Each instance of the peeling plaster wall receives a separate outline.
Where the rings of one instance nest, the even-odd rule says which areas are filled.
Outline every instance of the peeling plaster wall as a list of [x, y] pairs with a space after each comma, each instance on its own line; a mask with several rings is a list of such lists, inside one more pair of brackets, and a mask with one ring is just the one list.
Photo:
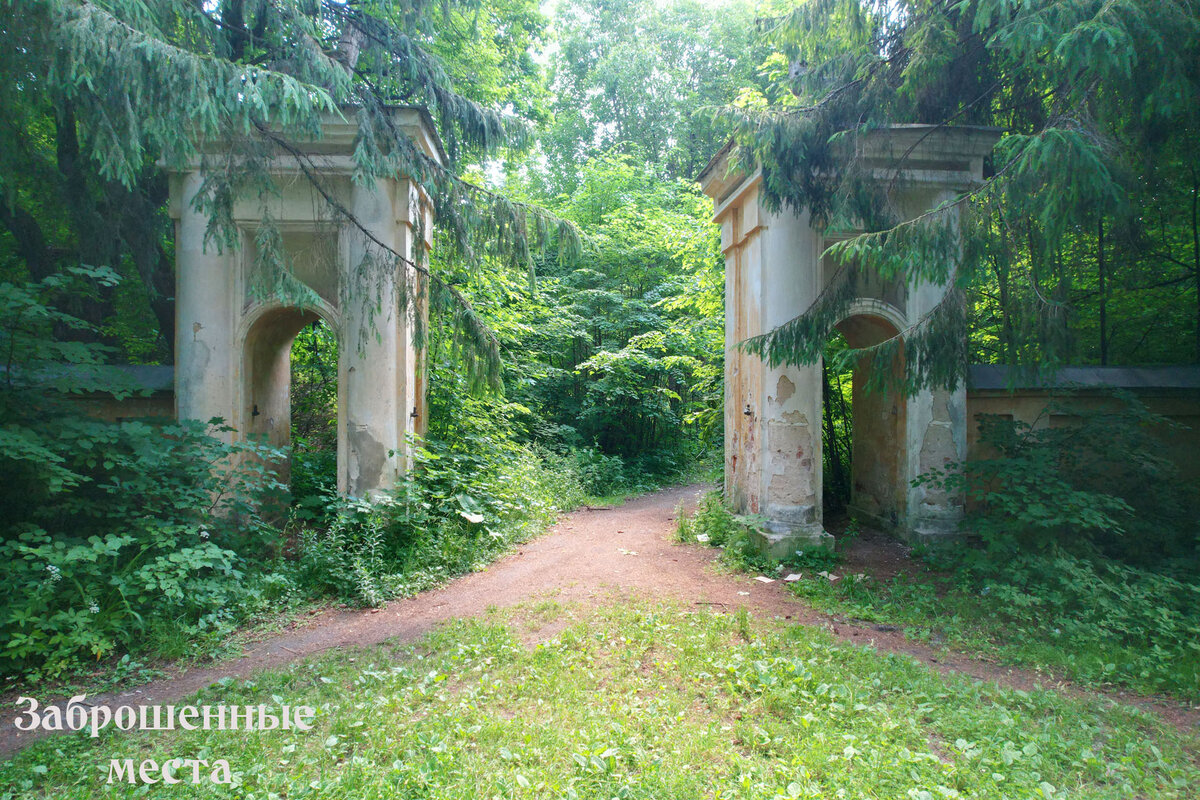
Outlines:
[[[851, 471], [852, 482], [850, 512], [883, 528], [899, 528], [905, 520], [907, 499], [903, 478], [905, 467], [907, 405], [902, 397], [864, 390], [871, 369], [875, 369], [874, 358], [855, 369], [852, 386], [853, 448]], [[893, 371], [899, 368], [895, 364], [882, 367]]]
[[[960, 462], [966, 457], [966, 401], [965, 388], [960, 386], [956, 391], [925, 391], [908, 402], [909, 423], [908, 436], [908, 471], [905, 478], [909, 482], [934, 468], [943, 468], [953, 462]], [[912, 536], [926, 539], [956, 534], [964, 509], [961, 497], [929, 486], [912, 487], [908, 482], [908, 517], [906, 531]]]
[[[823, 536], [822, 509], [821, 371], [819, 365], [771, 367], [759, 361], [765, 395], [761, 402], [765, 430], [762, 496], [762, 513], [766, 514], [775, 533], [817, 537]], [[798, 311], [812, 304], [820, 292], [819, 238], [809, 222], [807, 213], [773, 215], [760, 208], [758, 213], [768, 220], [763, 240], [762, 318], [754, 334], [765, 333], [792, 319]]]
[[[350, 358], [346, 375], [347, 456], [339, 486], [356, 497], [392, 485], [399, 474], [397, 456], [388, 454], [402, 439], [397, 424], [400, 386], [397, 375], [401, 331], [398, 322], [396, 287], [392, 275], [377, 274], [365, 286], [356, 268], [369, 251], [367, 237], [357, 230], [349, 234], [349, 250], [344, 279], [350, 282], [352, 290], [347, 302], [344, 325]], [[376, 238], [393, 248], [398, 244], [390, 191], [384, 182], [377, 181], [352, 188], [351, 211], [363, 226]], [[376, 298], [380, 301], [379, 313], [375, 314]], [[375, 335], [362, 335], [374, 328]]]
[[[722, 246], [726, 256], [726, 357], [725, 448], [726, 460], [725, 479], [726, 495], [737, 510], [743, 513], [760, 513], [762, 500], [759, 453], [762, 374], [757, 359], [742, 352], [735, 346], [754, 332], [760, 330], [762, 282], [761, 221], [756, 213], [747, 220], [741, 208], [735, 208], [722, 222]], [[757, 209], [757, 194], [751, 189], [750, 207]]]

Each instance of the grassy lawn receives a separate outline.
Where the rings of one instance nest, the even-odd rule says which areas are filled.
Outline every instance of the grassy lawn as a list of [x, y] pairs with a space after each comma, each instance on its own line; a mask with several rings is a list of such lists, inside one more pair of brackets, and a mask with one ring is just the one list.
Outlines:
[[1144, 693], [1163, 693], [1187, 700], [1200, 700], [1200, 643], [1193, 641], [1125, 641], [1084, 615], [1055, 614], [1040, 609], [1038, 596], [1018, 593], [1007, 587], [985, 594], [956, 587], [940, 587], [932, 575], [902, 576], [884, 580], [850, 574], [835, 582], [806, 569], [802, 579], [788, 586], [796, 595], [820, 610], [861, 620], [898, 626], [910, 638], [1004, 663], [1042, 670], [1096, 687], [1122, 686]]
[[969, 655], [1065, 677], [1084, 685], [1100, 688], [1123, 687], [1145, 694], [1165, 694], [1184, 701], [1200, 701], [1200, 582], [1174, 579], [1111, 563], [1093, 563], [1063, 554], [1048, 556], [1030, 554], [997, 570], [992, 578], [971, 578], [953, 569], [954, 562], [934, 552], [943, 569], [914, 560], [911, 572], [881, 579], [843, 565], [843, 547], [853, 547], [845, 537], [835, 550], [815, 547], [780, 564], [761, 555], [750, 536], [756, 518], [733, 516], [716, 492], [708, 494], [692, 517], [680, 513], [677, 539], [722, 548], [721, 561], [729, 570], [778, 576], [795, 572], [802, 577], [787, 584], [790, 591], [817, 609], [856, 620], [895, 626], [910, 638]]
[[[318, 709], [315, 727], [309, 733], [201, 731], [59, 737], [39, 742], [0, 767], [0, 797], [216, 796], [248, 798], [946, 798], [1188, 798], [1200, 783], [1199, 744], [1143, 713], [1108, 703], [1005, 690], [955, 677], [944, 677], [910, 660], [838, 643], [819, 630], [671, 606], [638, 604], [588, 609], [546, 603], [447, 626], [414, 646], [347, 651], [203, 693], [195, 703], [312, 705]], [[129, 787], [106, 784], [109, 758], [224, 758], [230, 762], [236, 787], [182, 784]]]

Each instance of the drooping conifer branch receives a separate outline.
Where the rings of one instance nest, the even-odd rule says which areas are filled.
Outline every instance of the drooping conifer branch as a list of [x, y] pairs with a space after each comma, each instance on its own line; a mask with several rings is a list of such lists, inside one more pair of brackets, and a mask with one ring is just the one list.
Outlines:
[[[410, 3], [402, 9], [385, 3], [320, 0], [268, 0], [244, 4], [199, 4], [178, 0], [152, 4], [114, 0], [31, 0], [22, 10], [38, 19], [28, 30], [39, 38], [29, 51], [44, 55], [44, 80], [58, 87], [59, 99], [74, 105], [81, 129], [88, 130], [87, 150], [102, 176], [130, 186], [149, 158], [172, 165], [201, 161], [204, 184], [195, 206], [209, 215], [208, 240], [230, 248], [241, 245], [232, 210], [237, 200], [258, 198], [265, 212], [256, 230], [255, 291], [277, 294], [287, 302], [308, 303], [312, 291], [293, 278], [267, 206], [281, 141], [318, 141], [325, 118], [356, 108], [358, 130], [353, 154], [356, 182], [399, 176], [411, 179], [431, 201], [448, 261], [474, 270], [486, 260], [532, 270], [533, 255], [557, 246], [561, 258], [580, 252], [579, 231], [538, 208], [515, 202], [460, 179], [461, 158], [485, 156], [503, 146], [518, 146], [527, 140], [525, 125], [514, 117], [485, 107], [459, 94], [438, 59], [417, 43], [430, 30], [426, 14], [434, 9], [446, 15], [450, 4]], [[424, 268], [424, 237], [418, 237], [416, 258], [410, 264], [425, 278], [430, 301], [446, 303], [464, 354], [496, 383], [499, 365], [494, 339], [460, 293]], [[430, 109], [445, 147], [444, 164], [427, 156], [392, 120], [388, 109], [398, 104], [417, 104]], [[382, 251], [363, 268], [394, 269], [394, 255]], [[344, 207], [334, 215], [353, 226], [353, 216]], [[279, 136], [263, 137], [268, 128]]]
[[[1115, 214], [1126, 201], [1139, 145], [1127, 132], [1154, 140], [1168, 115], [1188, 117], [1177, 100], [1196, 91], [1194, 63], [1200, 22], [1185, 0], [1165, 0], [1149, 8], [1136, 0], [1108, 0], [1070, 4], [1048, 1], [1016, 6], [997, 0], [969, 4], [807, 0], [785, 15], [762, 21], [761, 30], [792, 67], [769, 103], [765, 96], [724, 112], [736, 135], [733, 169], [762, 171], [762, 199], [769, 208], [808, 212], [816, 224], [832, 231], [865, 231], [830, 248], [830, 255], [864, 273], [903, 281], [910, 289], [928, 281], [946, 283], [956, 274], [949, 299], [958, 289], [969, 294], [987, 277], [986, 264], [1011, 266], [1031, 288], [1019, 297], [1029, 308], [1008, 310], [1007, 322], [1028, 325], [1022, 346], [1009, 345], [1004, 354], [1016, 360], [1054, 363], [1062, 358], [1070, 346], [1065, 324], [1069, 278], [1060, 270], [1063, 249], [1079, 229], [1094, 229], [1096, 214]], [[890, 208], [889, 197], [912, 149], [890, 165], [895, 179], [881, 182], [856, 157], [851, 139], [895, 123], [998, 125], [1008, 130], [990, 159], [984, 185], [957, 198], [959, 228], [938, 221], [945, 207], [905, 223]], [[966, 362], [949, 342], [967, 329], [948, 298], [903, 335], [908, 385], [945, 378]], [[811, 363], [819, 354], [838, 313], [846, 311], [845, 284], [840, 283], [805, 315], [746, 344], [775, 363]]]

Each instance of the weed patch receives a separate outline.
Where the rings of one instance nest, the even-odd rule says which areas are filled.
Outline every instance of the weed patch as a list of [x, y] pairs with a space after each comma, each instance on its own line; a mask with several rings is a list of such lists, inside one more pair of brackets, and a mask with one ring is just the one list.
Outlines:
[[749, 572], [797, 571], [803, 577], [788, 584], [791, 591], [823, 611], [901, 628], [910, 638], [1015, 665], [1048, 670], [1086, 685], [1127, 687], [1145, 693], [1165, 693], [1188, 699], [1200, 698], [1200, 584], [1096, 556], [1084, 558], [1054, 547], [1036, 552], [1012, 552], [1003, 565], [979, 562], [976, 552], [965, 547], [924, 553], [927, 569], [883, 580], [862, 573], [829, 577], [840, 561], [839, 552], [821, 547], [797, 554], [780, 565], [758, 554], [749, 538], [757, 519], [732, 515], [716, 492], [703, 498], [693, 518], [680, 517], [678, 536], [682, 541], [699, 541], [723, 548], [722, 562]]

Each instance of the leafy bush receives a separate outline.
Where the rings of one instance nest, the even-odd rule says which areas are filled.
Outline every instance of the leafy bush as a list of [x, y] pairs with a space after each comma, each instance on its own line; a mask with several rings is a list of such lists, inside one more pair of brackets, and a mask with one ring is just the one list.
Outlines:
[[581, 429], [594, 438], [606, 452], [629, 456], [662, 448], [669, 449], [679, 447], [682, 428], [683, 393], [691, 374], [700, 362], [693, 356], [672, 354], [672, 340], [680, 337], [656, 331], [635, 336], [617, 352], [601, 351], [577, 367], [577, 371], [589, 379], [580, 414]]
[[1200, 550], [1200, 510], [1196, 490], [1181, 478], [1173, 462], [1159, 454], [1161, 445], [1154, 432], [1169, 434], [1175, 423], [1151, 413], [1131, 395], [1117, 392], [1107, 405], [1095, 410], [1061, 402], [1051, 404], [1045, 413], [1070, 418], [1068, 425], [1035, 427], [1021, 421], [986, 415], [980, 418], [980, 440], [995, 454], [924, 474], [916, 481], [964, 493], [970, 502], [966, 526], [985, 546], [971, 558], [977, 570], [1004, 564], [1021, 553], [1059, 548], [1087, 557], [1114, 558], [1128, 563], [1162, 567], [1168, 562], [1195, 570], [1195, 556]]
[[598, 497], [609, 495], [627, 488], [629, 483], [624, 460], [618, 456], [605, 454], [594, 448], [581, 448], [570, 452], [570, 458], [577, 473], [582, 488], [587, 494]]
[[1000, 417], [985, 417], [980, 436], [993, 454], [922, 477], [921, 481], [964, 492], [971, 502], [965, 525], [976, 539], [922, 553], [941, 574], [902, 575], [887, 581], [851, 576], [835, 584], [821, 579], [794, 584], [793, 590], [825, 608], [876, 621], [902, 625], [909, 635], [942, 640], [952, 647], [997, 656], [1013, 662], [1048, 668], [1088, 683], [1120, 684], [1144, 691], [1166, 691], [1192, 698], [1200, 697], [1200, 578], [1195, 557], [1197, 541], [1194, 489], [1181, 480], [1172, 463], [1160, 456], [1154, 431], [1170, 430], [1170, 422], [1150, 413], [1130, 395], [1118, 395], [1098, 410], [1053, 403], [1047, 413], [1070, 416], [1070, 425], [1038, 428]]
[[698, 536], [705, 536], [708, 544], [717, 547], [723, 545], [734, 535], [744, 529], [745, 525], [739, 521], [727, 507], [720, 492], [713, 491], [707, 493], [701, 498], [693, 515], [689, 517], [679, 509], [677, 515], [677, 538], [684, 542], [696, 542]]
[[585, 496], [570, 457], [535, 452], [512, 444], [476, 437], [473, 448], [457, 448], [432, 440], [422, 446], [412, 445], [414, 464], [393, 493], [369, 500], [328, 495], [322, 522], [302, 530], [300, 541], [300, 575], [306, 586], [318, 593], [330, 592], [350, 602], [376, 606], [393, 597], [410, 595], [487, 563], [512, 543], [524, 540], [551, 522], [558, 512], [580, 503]]
[[285, 578], [250, 579], [249, 559], [271, 556], [276, 539], [262, 517], [264, 506], [280, 488], [265, 465], [283, 454], [254, 443], [230, 445], [208, 435], [207, 426], [198, 423], [158, 424], [142, 421], [108, 422], [85, 415], [82, 404], [65, 399], [68, 392], [105, 390], [120, 394], [98, 367], [103, 348], [82, 338], [59, 338], [55, 333], [87, 334], [87, 325], [52, 305], [53, 295], [87, 283], [112, 281], [107, 270], [79, 270], [29, 285], [0, 284], [0, 303], [5, 319], [0, 344], [12, 357], [0, 389], [0, 529], [0, 577], [9, 595], [0, 616], [0, 671], [36, 679], [61, 676], [78, 668], [86, 657], [95, 661], [119, 650], [160, 650], [174, 642], [178, 650], [227, 630], [249, 606], [286, 593]]

